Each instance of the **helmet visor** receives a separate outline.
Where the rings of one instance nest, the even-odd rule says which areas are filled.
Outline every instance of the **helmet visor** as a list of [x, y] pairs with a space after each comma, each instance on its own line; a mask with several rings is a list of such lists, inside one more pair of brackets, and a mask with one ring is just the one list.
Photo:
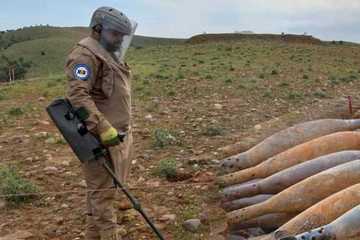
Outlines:
[[100, 42], [103, 47], [108, 51], [116, 56], [117, 60], [121, 62], [123, 62], [127, 51], [130, 46], [137, 27], [137, 23], [134, 21], [130, 20], [131, 26], [131, 30], [129, 34], [125, 34], [113, 28], [112, 25], [104, 25], [102, 26], [102, 30], [100, 36]]
[[138, 25], [136, 21], [130, 20], [131, 26], [131, 31], [129, 35], [124, 35], [123, 40], [120, 47], [119, 51], [115, 53], [118, 57], [121, 62], [123, 62], [125, 58], [125, 55], [127, 51], [130, 46], [136, 31]]

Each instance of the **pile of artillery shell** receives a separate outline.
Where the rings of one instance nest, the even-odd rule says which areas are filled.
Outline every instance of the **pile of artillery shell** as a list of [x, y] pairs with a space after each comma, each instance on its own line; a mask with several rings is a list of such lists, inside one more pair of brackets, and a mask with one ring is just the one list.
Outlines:
[[[323, 239], [324, 235], [318, 232], [326, 232], [328, 239], [339, 239], [338, 236], [347, 236], [341, 239], [360, 239], [360, 234], [351, 226], [360, 213], [357, 207], [360, 203], [360, 132], [352, 131], [360, 128], [360, 120], [323, 119], [299, 124], [272, 135], [245, 152], [223, 160], [221, 166], [222, 170], [233, 172], [218, 177], [217, 181], [223, 188], [221, 192], [222, 206], [227, 213], [228, 235], [232, 238], [247, 229], [256, 227], [261, 229], [269, 234], [256, 237], [256, 239]], [[354, 238], [340, 230], [336, 230], [339, 226], [358, 235]], [[306, 235], [304, 232], [317, 229]]]

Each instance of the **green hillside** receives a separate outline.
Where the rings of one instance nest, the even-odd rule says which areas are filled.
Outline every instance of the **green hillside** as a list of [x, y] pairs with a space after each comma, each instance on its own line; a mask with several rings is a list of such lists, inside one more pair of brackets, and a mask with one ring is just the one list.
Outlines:
[[[22, 58], [26, 61], [33, 63], [26, 75], [28, 78], [47, 75], [57, 74], [63, 71], [64, 60], [67, 54], [74, 44], [89, 34], [88, 28], [82, 27], [69, 27], [65, 28], [44, 26], [39, 26], [35, 27], [29, 27], [12, 31], [2, 32], [0, 35], [0, 56], [4, 56], [11, 60], [15, 60]], [[140, 36], [135, 36], [133, 42], [133, 46], [138, 48], [147, 46], [180, 43], [185, 40], [175, 39], [159, 38]], [[0, 70], [3, 65], [8, 65], [3, 59], [0, 59]], [[6, 66], [3, 69], [7, 70]]]

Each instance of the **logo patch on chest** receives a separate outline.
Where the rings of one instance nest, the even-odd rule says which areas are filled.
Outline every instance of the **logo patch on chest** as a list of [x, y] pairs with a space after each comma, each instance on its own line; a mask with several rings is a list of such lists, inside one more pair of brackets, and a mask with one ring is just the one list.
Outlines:
[[78, 64], [74, 66], [74, 70], [73, 71], [75, 80], [76, 79], [86, 81], [90, 76], [91, 73], [90, 68], [88, 65], [84, 64]]

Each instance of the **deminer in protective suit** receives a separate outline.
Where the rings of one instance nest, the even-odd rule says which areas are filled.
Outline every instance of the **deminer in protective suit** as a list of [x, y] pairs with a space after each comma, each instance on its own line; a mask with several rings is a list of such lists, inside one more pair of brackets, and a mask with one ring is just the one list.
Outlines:
[[[125, 184], [131, 163], [130, 156], [132, 146], [131, 117], [131, 73], [129, 67], [123, 60], [125, 52], [129, 46], [136, 27], [135, 23], [131, 21], [121, 12], [111, 7], [100, 7], [94, 12], [90, 23], [91, 35], [78, 43], [71, 51], [66, 61], [65, 72], [69, 80], [68, 85], [67, 97], [74, 107], [84, 107], [90, 115], [85, 121], [88, 130], [100, 139], [101, 143], [108, 148], [111, 157], [102, 160], [109, 161], [119, 179]], [[86, 240], [119, 240], [118, 227], [114, 207], [117, 192], [114, 186], [112, 178], [102, 166], [100, 161], [93, 161], [81, 164], [88, 189], [87, 200], [87, 223], [85, 235]], [[125, 136], [122, 143], [119, 138], [119, 133]], [[105, 191], [102, 189], [111, 189]]]

